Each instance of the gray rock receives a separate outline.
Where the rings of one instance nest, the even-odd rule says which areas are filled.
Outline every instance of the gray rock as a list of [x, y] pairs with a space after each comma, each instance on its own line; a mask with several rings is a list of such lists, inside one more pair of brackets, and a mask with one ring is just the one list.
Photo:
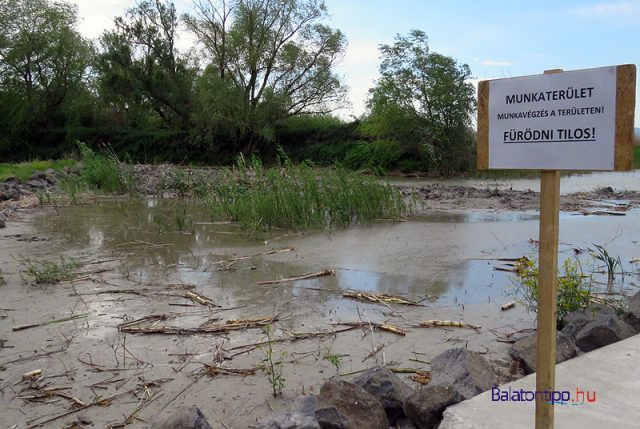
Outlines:
[[29, 176], [29, 180], [32, 181], [46, 178], [47, 173], [46, 173], [42, 171], [36, 171]]
[[563, 325], [562, 333], [570, 339], [575, 340], [577, 334], [581, 328], [601, 315], [611, 315], [615, 316], [616, 314], [614, 309], [608, 306], [600, 304], [592, 304], [583, 309], [574, 311], [567, 314], [562, 321], [564, 326]]
[[438, 424], [446, 407], [453, 404], [460, 402], [465, 399], [454, 386], [438, 385], [429, 384], [426, 388], [418, 390], [404, 401], [404, 410], [407, 416], [421, 429], [432, 429]]
[[41, 179], [33, 179], [35, 180], [30, 180], [26, 182], [26, 184], [34, 188], [45, 188], [48, 184], [49, 183], [45, 180]]
[[5, 221], [4, 217], [0, 216], [0, 229], [5, 228], [6, 226], [6, 219]]
[[623, 313], [622, 320], [633, 328], [636, 332], [640, 332], [640, 292], [639, 292], [629, 299], [627, 312]]
[[[536, 348], [537, 339], [535, 332], [519, 340], [511, 346], [509, 353], [512, 358], [520, 363], [526, 374], [528, 374], [536, 372]], [[572, 340], [561, 332], [557, 332], [556, 337], [556, 364], [572, 358], [576, 356], [576, 347]]]
[[9, 199], [11, 199], [10, 198], [6, 192], [4, 192], [0, 191], [0, 201], [5, 201]]
[[308, 394], [310, 395], [301, 395], [297, 397], [294, 403], [293, 407], [293, 411], [301, 414], [307, 416], [315, 416], [315, 412], [317, 408], [318, 400], [318, 395]]
[[19, 189], [17, 188], [9, 188], [6, 193], [8, 197], [8, 199], [12, 200], [17, 201], [20, 199], [21, 195], [21, 193]]
[[406, 398], [414, 393], [414, 390], [403, 381], [399, 377], [384, 366], [377, 366], [366, 371], [353, 380], [353, 383], [361, 387], [378, 399], [381, 403], [385, 411], [390, 424], [394, 425], [397, 420], [404, 416], [403, 403]]
[[360, 387], [345, 380], [328, 380], [322, 387], [318, 399], [318, 407], [315, 414], [321, 429], [389, 429], [389, 423], [381, 403], [372, 395]]
[[615, 315], [602, 314], [594, 320], [583, 326], [578, 332], [575, 339], [575, 344], [581, 351], [586, 352], [608, 345], [629, 337], [635, 334], [632, 327], [622, 321]]
[[194, 406], [184, 407], [177, 410], [165, 419], [152, 423], [149, 429], [212, 429], [205, 417], [198, 407]]
[[416, 426], [412, 420], [406, 417], [399, 419], [393, 427], [393, 429], [420, 429]]
[[453, 348], [445, 351], [434, 358], [431, 362], [432, 381], [429, 385], [437, 385], [452, 386], [466, 399], [470, 398], [493, 387], [498, 384], [497, 376], [494, 370], [491, 366], [479, 353], [470, 351], [463, 348]]
[[314, 416], [302, 415], [304, 414], [287, 412], [285, 413], [278, 413], [259, 420], [256, 425], [256, 429], [320, 429], [320, 425]]
[[58, 174], [58, 172], [56, 170], [52, 168], [49, 168], [44, 172], [48, 175], [52, 175], [54, 176]]
[[8, 177], [3, 181], [6, 183], [15, 183], [19, 182], [19, 180], [16, 175], [12, 175]]

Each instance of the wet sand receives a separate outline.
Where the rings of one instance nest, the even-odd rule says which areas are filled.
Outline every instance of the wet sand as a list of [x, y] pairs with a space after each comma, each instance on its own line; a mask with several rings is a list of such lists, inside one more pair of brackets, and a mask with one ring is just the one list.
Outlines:
[[[186, 201], [142, 198], [23, 213], [0, 230], [0, 263], [7, 285], [1, 286], [0, 323], [0, 409], [0, 427], [26, 428], [78, 409], [73, 413], [41, 425], [55, 429], [75, 421], [91, 421], [95, 427], [144, 427], [153, 417], [166, 414], [183, 404], [198, 404], [214, 427], [247, 428], [269, 411], [286, 409], [298, 394], [318, 391], [323, 381], [335, 375], [353, 373], [381, 363], [397, 368], [428, 371], [430, 359], [450, 347], [466, 347], [483, 353], [503, 371], [502, 379], [508, 379], [507, 343], [496, 340], [508, 334], [533, 328], [535, 317], [519, 304], [513, 309], [501, 312], [499, 305], [514, 299], [515, 286], [510, 273], [495, 270], [501, 258], [512, 258], [536, 252], [537, 216], [534, 210], [506, 211], [491, 209], [425, 209], [406, 222], [378, 222], [373, 225], [305, 233], [276, 232], [256, 239], [240, 232], [232, 225], [211, 224], [203, 207]], [[560, 247], [565, 258], [598, 242], [623, 259], [625, 271], [637, 271], [637, 267], [627, 262], [640, 256], [640, 210], [627, 208], [624, 216], [586, 216], [572, 212], [562, 213]], [[248, 328], [222, 334], [160, 335], [125, 334], [117, 329], [120, 324], [151, 315], [167, 315], [167, 319], [143, 325], [153, 327], [196, 328], [235, 319], [254, 319], [278, 315], [272, 324], [274, 357], [283, 360], [283, 395], [274, 399], [268, 377], [262, 368], [266, 356], [265, 335], [260, 329]], [[21, 259], [56, 261], [62, 255], [80, 261], [76, 280], [55, 285], [31, 285], [22, 273]], [[344, 291], [394, 294], [422, 305], [416, 306], [374, 304], [343, 298]], [[415, 328], [423, 320], [453, 320], [482, 326], [480, 330], [453, 328]], [[282, 284], [257, 285], [262, 281], [286, 278], [329, 269], [336, 275]], [[339, 322], [365, 322], [364, 328], [293, 341], [294, 333], [328, 333], [345, 328]], [[175, 231], [174, 210], [185, 203], [189, 206], [186, 231]], [[406, 330], [406, 336], [371, 329], [369, 322], [393, 324]], [[214, 375], [206, 371], [213, 367], [256, 371], [254, 375]], [[217, 306], [206, 306], [184, 297], [187, 290], [212, 299]], [[12, 332], [13, 327], [72, 317], [76, 319]], [[638, 289], [638, 276], [627, 276], [622, 292], [628, 294]], [[86, 406], [60, 395], [42, 396], [45, 388], [57, 388]], [[37, 381], [23, 379], [22, 374], [41, 368], [43, 377]], [[328, 357], [340, 356], [337, 369]], [[417, 388], [407, 372], [401, 376]], [[270, 254], [265, 253], [289, 248], [293, 250]], [[114, 397], [94, 406], [95, 401]]]

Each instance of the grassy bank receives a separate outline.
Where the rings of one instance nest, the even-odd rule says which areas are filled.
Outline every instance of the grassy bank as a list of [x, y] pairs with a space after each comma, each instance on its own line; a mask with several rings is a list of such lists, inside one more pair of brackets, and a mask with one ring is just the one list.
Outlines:
[[15, 164], [1, 163], [0, 166], [0, 182], [12, 176], [15, 176], [22, 181], [28, 180], [33, 173], [37, 171], [44, 171], [51, 168], [57, 171], [60, 171], [69, 166], [73, 166], [77, 163], [72, 160], [65, 159], [61, 160], [57, 160], [53, 161], [49, 160], [42, 161], [38, 160], [34, 161]]

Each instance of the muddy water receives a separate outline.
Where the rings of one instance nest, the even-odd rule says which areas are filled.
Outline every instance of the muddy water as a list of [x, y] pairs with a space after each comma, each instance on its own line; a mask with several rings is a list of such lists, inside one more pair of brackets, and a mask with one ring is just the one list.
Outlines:
[[[8, 285], [1, 287], [0, 334], [6, 341], [0, 352], [0, 409], [0, 427], [26, 427], [66, 413], [69, 400], [50, 396], [26, 408], [23, 396], [35, 395], [20, 375], [41, 368], [49, 387], [71, 387], [65, 392], [90, 404], [94, 399], [120, 395], [108, 406], [94, 406], [43, 425], [58, 428], [80, 416], [98, 427], [123, 423], [128, 416], [131, 427], [141, 427], [156, 415], [163, 415], [184, 404], [197, 404], [215, 426], [246, 428], [271, 409], [285, 409], [297, 394], [317, 391], [322, 382], [333, 375], [356, 372], [381, 362], [404, 368], [429, 370], [429, 359], [449, 347], [462, 346], [485, 353], [487, 357], [506, 366], [507, 344], [496, 341], [497, 336], [534, 327], [534, 316], [518, 305], [510, 311], [500, 312], [499, 305], [514, 299], [514, 286], [509, 273], [495, 270], [499, 258], [513, 258], [534, 252], [538, 226], [536, 213], [436, 212], [414, 220], [300, 234], [279, 232], [257, 238], [247, 236], [232, 225], [211, 223], [204, 206], [181, 200], [139, 199], [65, 208], [35, 216], [31, 221], [13, 222], [2, 233], [0, 263]], [[250, 347], [266, 339], [259, 329], [248, 329], [221, 335], [125, 335], [116, 328], [121, 323], [154, 314], [165, 314], [169, 318], [152, 326], [197, 327], [210, 320], [249, 319], [276, 315], [280, 318], [272, 324], [274, 339], [289, 339], [291, 333], [324, 332], [340, 328], [339, 322], [369, 321], [395, 324], [409, 331], [404, 336], [358, 329], [326, 337], [274, 343], [275, 359], [283, 359], [283, 396], [273, 399], [267, 375], [259, 369], [253, 376], [219, 375], [215, 379], [201, 373], [205, 364], [213, 364], [215, 355], [224, 356], [221, 366], [248, 370], [264, 364], [265, 348]], [[605, 244], [613, 255], [620, 255], [627, 273], [637, 269], [627, 261], [640, 256], [640, 213], [632, 210], [622, 217], [575, 216], [563, 214], [561, 222], [561, 252], [568, 257], [594, 243]], [[81, 261], [78, 280], [54, 286], [29, 286], [21, 277], [22, 266], [15, 259], [54, 260], [63, 255]], [[344, 299], [342, 293], [348, 290], [399, 295], [423, 306], [387, 306]], [[455, 320], [481, 325], [483, 329], [421, 329], [412, 325], [428, 320]], [[275, 285], [257, 285], [261, 281], [285, 278], [330, 269], [336, 275]], [[184, 298], [178, 286], [188, 284], [220, 307], [206, 307]], [[75, 315], [86, 315], [79, 319], [12, 332], [12, 327], [54, 320]], [[637, 288], [638, 276], [628, 275], [620, 289], [629, 294]], [[339, 356], [338, 369], [328, 359], [329, 355]], [[271, 250], [294, 249], [266, 255]]]
[[[563, 195], [581, 192], [589, 192], [601, 187], [609, 186], [618, 191], [640, 191], [640, 169], [628, 172], [603, 172], [579, 174], [579, 173], [563, 175], [561, 179], [561, 191]], [[392, 182], [405, 185], [422, 186], [437, 183], [452, 186], [465, 186], [479, 188], [502, 189], [512, 189], [518, 191], [532, 190], [538, 192], [541, 180], [530, 178], [498, 179], [476, 179], [454, 178], [452, 179], [396, 179]]]

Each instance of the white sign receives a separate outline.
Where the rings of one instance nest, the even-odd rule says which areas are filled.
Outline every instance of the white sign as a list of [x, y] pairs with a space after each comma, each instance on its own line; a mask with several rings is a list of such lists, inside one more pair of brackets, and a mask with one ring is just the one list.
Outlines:
[[587, 170], [614, 170], [614, 159], [616, 112], [616, 66], [576, 71], [496, 80], [490, 81], [488, 114], [489, 138], [489, 169]]

